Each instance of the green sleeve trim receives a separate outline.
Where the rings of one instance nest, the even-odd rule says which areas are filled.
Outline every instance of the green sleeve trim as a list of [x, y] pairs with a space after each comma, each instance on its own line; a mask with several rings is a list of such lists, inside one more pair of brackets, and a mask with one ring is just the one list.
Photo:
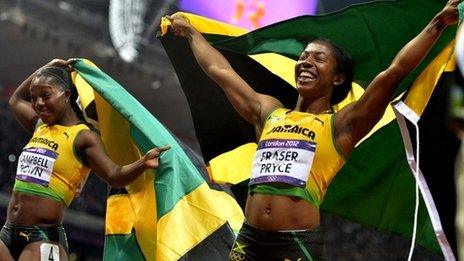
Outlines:
[[335, 121], [335, 113], [331, 115], [330, 125], [332, 134], [332, 142], [335, 149], [339, 156], [345, 161], [347, 160], [347, 158], [341, 151], [336, 142], [335, 122]]
[[272, 114], [279, 109], [288, 109], [286, 108], [281, 105], [274, 107], [269, 113], [265, 119], [265, 121], [263, 123], [263, 128], [264, 126], [264, 125], [269, 119]]

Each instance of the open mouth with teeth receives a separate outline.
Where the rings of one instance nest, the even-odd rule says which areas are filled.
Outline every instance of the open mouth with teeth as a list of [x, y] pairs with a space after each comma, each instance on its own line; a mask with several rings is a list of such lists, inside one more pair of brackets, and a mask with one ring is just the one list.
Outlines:
[[305, 70], [300, 70], [298, 77], [298, 81], [303, 83], [306, 82], [310, 82], [315, 80], [316, 78], [316, 74], [313, 72]]

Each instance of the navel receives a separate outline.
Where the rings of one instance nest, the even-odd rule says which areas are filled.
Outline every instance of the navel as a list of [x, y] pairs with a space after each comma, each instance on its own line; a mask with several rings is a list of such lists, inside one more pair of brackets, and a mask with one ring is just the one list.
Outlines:
[[271, 210], [270, 206], [266, 206], [268, 207], [265, 207], [265, 212], [268, 216], [271, 212]]
[[18, 205], [20, 204], [14, 204], [12, 207], [12, 211], [16, 212], [19, 211], [20, 206]]

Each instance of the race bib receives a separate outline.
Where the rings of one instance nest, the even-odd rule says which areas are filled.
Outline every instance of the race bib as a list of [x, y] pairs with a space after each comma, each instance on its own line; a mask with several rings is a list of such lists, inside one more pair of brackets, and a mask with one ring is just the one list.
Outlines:
[[298, 140], [288, 140], [274, 139], [272, 140], [264, 140], [259, 143], [257, 151], [254, 158], [252, 177], [250, 181], [250, 185], [265, 183], [278, 182], [286, 183], [298, 187], [304, 187], [309, 176], [316, 148], [316, 143], [308, 141]]
[[25, 148], [21, 154], [18, 161], [16, 177], [17, 179], [45, 186], [49, 185], [54, 164], [58, 155], [56, 152], [48, 149], [40, 148]]

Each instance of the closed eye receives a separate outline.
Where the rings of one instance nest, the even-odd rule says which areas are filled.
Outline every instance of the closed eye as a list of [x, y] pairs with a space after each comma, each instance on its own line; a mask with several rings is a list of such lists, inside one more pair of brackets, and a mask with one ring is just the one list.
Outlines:
[[320, 62], [326, 62], [327, 60], [327, 56], [326, 58], [324, 54], [315, 54], [314, 57], [315, 61]]
[[309, 53], [305, 51], [304, 51], [300, 57], [299, 56], [299, 61], [305, 60], [309, 55]]

